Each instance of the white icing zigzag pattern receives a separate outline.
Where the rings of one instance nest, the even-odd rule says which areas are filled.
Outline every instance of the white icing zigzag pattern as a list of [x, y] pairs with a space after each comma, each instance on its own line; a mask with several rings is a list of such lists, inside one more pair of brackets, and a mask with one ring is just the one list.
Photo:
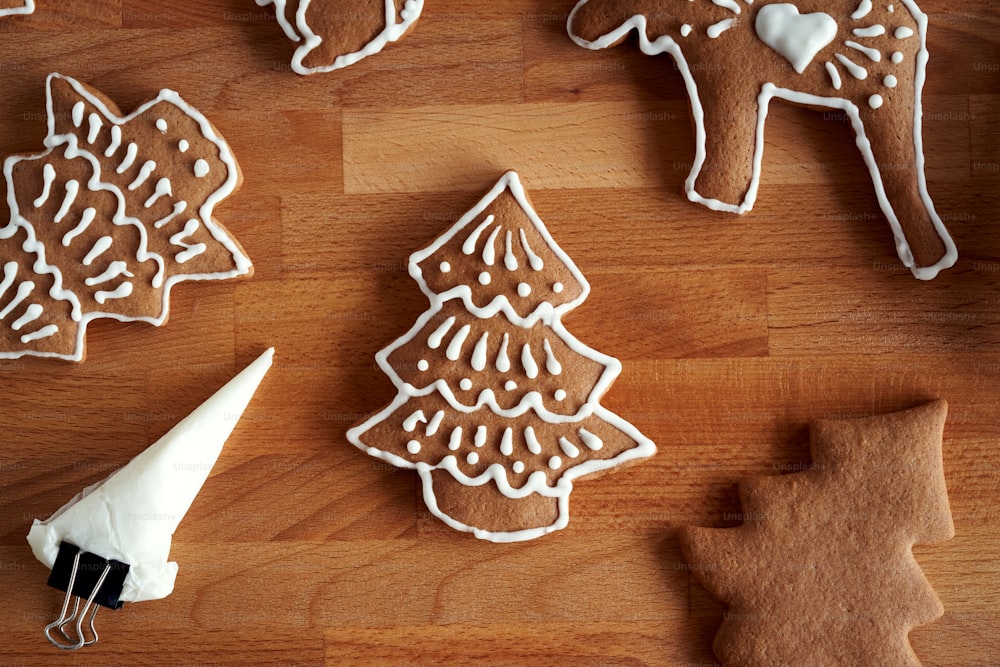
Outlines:
[[[166, 320], [170, 288], [179, 281], [229, 278], [250, 273], [251, 264], [236, 242], [211, 218], [215, 205], [234, 192], [241, 176], [228, 146], [204, 117], [169, 89], [124, 118], [78, 81], [54, 73], [47, 80], [48, 151], [39, 155], [9, 157], [4, 164], [11, 220], [0, 232], [0, 265], [10, 268], [15, 281], [30, 271], [46, 279], [48, 300], [6, 306], [0, 321], [0, 359], [32, 355], [82, 361], [86, 327], [92, 319], [105, 318], [161, 324]], [[15, 335], [30, 322], [43, 322], [37, 308], [47, 304], [59, 312], [69, 303], [68, 317], [52, 319], [46, 336]]]
[[[841, 110], [850, 118], [880, 206], [892, 229], [898, 256], [917, 278], [928, 280], [955, 263], [958, 252], [928, 193], [924, 169], [921, 99], [928, 56], [926, 48], [927, 17], [913, 0], [828, 0], [808, 6], [825, 10], [802, 14], [795, 4], [770, 0], [660, 0], [656, 14], [644, 15], [651, 3], [641, 0], [579, 0], [568, 20], [568, 33], [582, 47], [599, 50], [619, 43], [635, 30], [641, 50], [648, 55], [670, 54], [686, 83], [696, 127], [696, 156], [684, 188], [689, 199], [715, 210], [744, 214], [753, 208], [760, 184], [764, 143], [764, 128], [771, 99], [778, 98], [800, 104]], [[741, 114], [756, 113], [757, 123], [740, 132], [733, 132], [733, 108]], [[741, 106], [729, 107], [729, 99]], [[913, 139], [899, 142], [900, 135]]]
[[[399, 40], [412, 26], [420, 16], [423, 6], [423, 0], [406, 0], [401, 10], [397, 12], [395, 0], [385, 0], [384, 17], [381, 30], [358, 50], [341, 53], [337, 53], [335, 48], [324, 48], [337, 36], [320, 34], [324, 29], [314, 24], [317, 15], [328, 9], [334, 13], [335, 18], [345, 11], [344, 3], [331, 0], [301, 0], [297, 2], [286, 0], [255, 0], [258, 6], [274, 5], [278, 23], [288, 38], [299, 44], [293, 57], [291, 66], [294, 71], [301, 75], [329, 72], [346, 67], [380, 51], [388, 44]], [[368, 8], [362, 2], [355, 2], [353, 21], [360, 21]]]
[[[516, 174], [509, 171], [473, 209], [427, 248], [411, 255], [408, 269], [430, 300], [430, 306], [409, 332], [376, 355], [378, 364], [400, 391], [392, 404], [348, 432], [349, 441], [370, 454], [420, 473], [427, 507], [449, 525], [484, 539], [501, 542], [527, 540], [567, 526], [568, 500], [574, 478], [654, 454], [655, 446], [625, 420], [602, 407], [599, 401], [622, 369], [619, 362], [584, 345], [565, 330], [560, 316], [585, 300], [590, 287], [573, 262], [552, 239], [529, 203]], [[456, 516], [455, 494], [446, 494], [446, 503], [439, 503], [436, 484], [462, 487], [458, 494], [478, 494], [470, 505], [489, 505], [541, 501], [550, 507], [552, 520], [522, 518], [524, 524], [497, 530], [476, 523], [484, 516]], [[499, 514], [517, 516], [516, 510], [498, 509]]]

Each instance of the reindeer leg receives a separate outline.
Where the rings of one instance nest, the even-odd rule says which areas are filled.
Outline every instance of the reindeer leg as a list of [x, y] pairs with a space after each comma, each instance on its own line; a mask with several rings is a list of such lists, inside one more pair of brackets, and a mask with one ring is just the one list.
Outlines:
[[926, 186], [919, 115], [909, 105], [887, 102], [877, 109], [864, 101], [859, 108], [859, 122], [863, 127], [855, 127], [858, 137], [858, 145], [869, 167], [880, 206], [892, 227], [899, 257], [913, 272], [916, 277], [927, 280], [934, 278], [940, 270], [951, 267], [958, 257], [953, 241], [935, 209]]

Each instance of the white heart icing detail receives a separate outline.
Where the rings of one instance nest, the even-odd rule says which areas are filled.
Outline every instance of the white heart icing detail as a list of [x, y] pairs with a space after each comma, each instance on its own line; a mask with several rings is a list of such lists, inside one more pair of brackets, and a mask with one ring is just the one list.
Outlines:
[[766, 5], [758, 12], [755, 24], [756, 32], [761, 40], [789, 61], [800, 75], [820, 51], [835, 39], [838, 29], [837, 21], [829, 15], [821, 12], [801, 14], [795, 5], [787, 3]]

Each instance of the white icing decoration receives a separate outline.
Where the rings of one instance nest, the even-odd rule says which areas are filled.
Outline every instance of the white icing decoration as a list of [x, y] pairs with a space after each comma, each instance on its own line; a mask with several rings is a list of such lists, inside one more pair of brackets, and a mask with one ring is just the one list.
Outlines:
[[562, 466], [562, 460], [559, 456], [555, 455], [549, 458], [548, 467], [553, 470], [558, 469]]
[[504, 264], [508, 271], [513, 271], [517, 270], [519, 265], [512, 251], [512, 240], [513, 234], [511, 230], [507, 230], [505, 236], [505, 241]]
[[445, 412], [442, 410], [438, 410], [427, 424], [425, 431], [426, 436], [430, 437], [436, 434], [445, 416]]
[[832, 85], [836, 90], [840, 90], [842, 86], [842, 80], [838, 71], [834, 65], [830, 62], [826, 62], [825, 65], [826, 70], [831, 80]]
[[203, 178], [207, 176], [210, 172], [210, 168], [209, 164], [206, 160], [202, 159], [198, 159], [194, 165], [194, 173], [197, 178]]
[[78, 128], [80, 128], [83, 122], [85, 111], [85, 105], [83, 101], [78, 101], [73, 105], [71, 114], [73, 125]]
[[894, 64], [898, 64], [902, 63], [905, 58], [904, 54], [899, 51], [895, 51], [892, 55], [891, 59]]
[[28, 15], [33, 13], [35, 9], [34, 0], [23, 0], [23, 4], [20, 6], [0, 9], [0, 17], [16, 15]]
[[738, 15], [741, 13], [741, 7], [733, 0], [712, 0], [713, 4], [728, 9], [732, 11]]
[[122, 131], [120, 126], [115, 124], [111, 128], [110, 132], [111, 136], [111, 141], [104, 153], [105, 157], [111, 157], [120, 148], [122, 140]]
[[471, 325], [466, 324], [459, 329], [453, 337], [446, 350], [446, 357], [452, 361], [457, 361], [461, 356], [462, 352], [462, 348], [471, 330]]
[[454, 325], [456, 320], [454, 316], [448, 318], [429, 336], [427, 344], [430, 349], [437, 349], [441, 344], [445, 336]]
[[483, 261], [489, 266], [494, 266], [496, 259], [496, 241], [502, 228], [498, 225], [491, 233], [483, 247], [482, 256]]
[[474, 465], [478, 464], [479, 460], [479, 454], [474, 451], [469, 452], [466, 458], [468, 465]]
[[134, 191], [146, 181], [155, 170], [157, 167], [156, 162], [152, 160], [147, 160], [143, 165], [133, 181], [129, 184], [127, 189], [130, 191]]
[[93, 298], [100, 304], [104, 305], [107, 301], [112, 300], [125, 298], [131, 295], [133, 291], [133, 286], [131, 282], [124, 282], [118, 286], [114, 291], [98, 291]]
[[474, 253], [478, 240], [485, 228], [493, 223], [496, 218], [492, 215], [488, 215], [470, 234], [463, 243], [462, 248], [463, 254], [470, 255]]
[[484, 271], [479, 274], [478, 280], [483, 286], [487, 285], [491, 283], [491, 276], [488, 272]]
[[900, 39], [907, 39], [913, 36], [914, 32], [910, 27], [902, 26], [897, 28], [894, 34], [895, 38]]
[[109, 249], [113, 243], [112, 237], [108, 236], [102, 236], [96, 241], [94, 245], [85, 257], [83, 261], [83, 266], [90, 266], [98, 257]]
[[0, 298], [2, 298], [6, 292], [13, 284], [16, 277], [18, 266], [17, 262], [9, 261], [3, 265], [3, 278], [0, 282]]
[[168, 125], [165, 119], [159, 118], [156, 122], [156, 128], [162, 133], [166, 133], [168, 129]]
[[872, 11], [873, 7], [872, 0], [861, 0], [858, 9], [850, 16], [854, 20], [859, 20], [864, 18]]
[[444, 261], [440, 264], [439, 268], [441, 272], [446, 274], [451, 271], [451, 267], [450, 262]]
[[693, 28], [690, 24], [683, 24], [680, 29], [681, 36], [685, 37], [689, 36], [692, 32]]
[[54, 218], [54, 223], [60, 223], [69, 212], [79, 193], [80, 185], [78, 181], [70, 179], [65, 183], [65, 195], [62, 203]]
[[472, 368], [477, 371], [484, 371], [488, 361], [487, 356], [488, 338], [489, 332], [487, 331], [482, 334], [474, 349], [471, 361]]
[[736, 20], [732, 18], [728, 18], [709, 26], [706, 31], [707, 36], [712, 39], [716, 39], [723, 33], [735, 24]]
[[426, 359], [422, 359], [418, 361], [417, 367], [419, 371], [427, 371], [429, 368], [429, 363]]
[[506, 427], [501, 438], [500, 453], [506, 456], [511, 456], [513, 453], [513, 431], [511, 427]]
[[864, 80], [868, 77], [868, 73], [866, 69], [858, 65], [840, 53], [836, 53], [835, 57], [848, 71], [855, 79]]
[[131, 277], [135, 277], [127, 269], [127, 264], [123, 261], [117, 260], [110, 263], [107, 269], [101, 274], [95, 277], [89, 277], [85, 279], [86, 286], [94, 286], [108, 282], [122, 276]]
[[528, 297], [531, 293], [531, 288], [529, 284], [522, 282], [517, 285], [517, 293], [520, 297], [524, 298]]
[[407, 451], [412, 454], [418, 454], [421, 450], [421, 445], [419, 441], [415, 440], [410, 440], [407, 444]]
[[176, 217], [183, 213], [186, 209], [187, 203], [183, 200], [175, 203], [172, 212], [165, 217], [155, 222], [153, 227], [156, 229], [160, 229], [171, 222]]
[[42, 192], [39, 197], [35, 199], [33, 203], [35, 208], [38, 208], [44, 205], [48, 199], [51, 193], [51, 187], [56, 177], [56, 173], [54, 168], [51, 164], [46, 163], [43, 168], [43, 187]]
[[0, 321], [9, 315], [28, 297], [35, 287], [35, 283], [31, 281], [25, 281], [20, 284], [13, 298], [0, 312]]
[[564, 285], [560, 282], [555, 282], [552, 287], [552, 291], [557, 294], [558, 294], [562, 293], [564, 289]]
[[564, 389], [557, 389], [554, 393], [554, 398], [558, 401], [562, 401], [566, 399], [567, 394]]
[[875, 94], [869, 98], [869, 104], [872, 109], [878, 109], [883, 105], [884, 101], [881, 95]]
[[[569, 35], [579, 46], [594, 50], [608, 48], [622, 42], [634, 29], [641, 50], [648, 55], [668, 53], [673, 57], [684, 80], [690, 101], [695, 128], [696, 153], [691, 169], [685, 182], [685, 190], [689, 199], [713, 210], [742, 214], [752, 209], [759, 189], [764, 145], [764, 125], [770, 100], [775, 96], [793, 102], [843, 110], [851, 118], [860, 149], [868, 166], [880, 205], [892, 228], [900, 258], [919, 280], [931, 280], [942, 270], [953, 266], [958, 257], [954, 243], [936, 212], [926, 186], [921, 128], [922, 113], [920, 99], [926, 75], [926, 35], [927, 17], [917, 6], [915, 0], [903, 0], [904, 5], [917, 22], [920, 42], [914, 85], [916, 89], [913, 132], [918, 165], [917, 173], [919, 193], [937, 234], [946, 249], [942, 258], [932, 266], [916, 267], [894, 211], [886, 195], [879, 171], [865, 133], [856, 102], [840, 98], [804, 93], [769, 84], [762, 89], [758, 99], [758, 118], [752, 176], [743, 202], [735, 204], [703, 196], [697, 192], [696, 185], [707, 156], [706, 149], [705, 112], [692, 71], [678, 43], [668, 35], [661, 35], [650, 41], [646, 18], [637, 14], [627, 19], [618, 27], [592, 41], [575, 34], [573, 28], [575, 14], [590, 0], [579, 0], [566, 22]], [[871, 1], [866, 0], [854, 17], [856, 21], [870, 12]]]
[[23, 315], [12, 323], [9, 327], [14, 331], [19, 331], [26, 325], [38, 319], [43, 313], [43, 306], [36, 304], [30, 304]]
[[464, 391], [472, 390], [473, 385], [471, 379], [467, 378], [463, 378], [460, 382], [459, 387]]
[[526, 376], [530, 379], [535, 379], [538, 375], [539, 369], [537, 364], [532, 356], [529, 343], [525, 343], [522, 348], [521, 359], [523, 369], [524, 368]]
[[207, 251], [207, 246], [203, 243], [190, 244], [185, 242], [184, 239], [191, 236], [200, 228], [201, 222], [197, 219], [192, 218], [187, 221], [183, 230], [171, 236], [168, 243], [185, 249], [175, 255], [175, 261], [179, 264], [183, 264], [195, 257], [202, 254]]
[[99, 115], [95, 113], [91, 113], [88, 118], [89, 127], [87, 141], [89, 144], [93, 144], [97, 139], [101, 130], [103, 123]]
[[869, 38], [881, 36], [887, 32], [884, 26], [880, 24], [876, 24], [865, 28], [857, 28], [852, 31], [854, 35], [860, 38]]
[[836, 36], [838, 27], [836, 21], [827, 14], [820, 12], [801, 15], [796, 6], [788, 3], [766, 5], [759, 10], [755, 23], [756, 32], [760, 39], [790, 62], [797, 73], [802, 74], [818, 53], [832, 42]]
[[57, 326], [53, 324], [49, 324], [34, 332], [23, 335], [20, 338], [22, 344], [26, 344], [54, 336], [59, 330]]
[[189, 141], [183, 139], [178, 142], [178, 151], [181, 153], [186, 153], [189, 149], [190, 145]]
[[144, 208], [150, 208], [156, 201], [165, 196], [173, 196], [171, 181], [166, 177], [164, 177], [159, 179], [154, 192], [144, 203]]
[[897, 87], [898, 81], [896, 77], [892, 75], [887, 75], [883, 80], [884, 86], [891, 89]]
[[520, 474], [524, 472], [525, 468], [525, 464], [521, 461], [515, 461], [512, 466], [512, 469], [515, 474]]
[[851, 40], [845, 41], [845, 45], [862, 53], [874, 62], [881, 62], [881, 53], [876, 49], [864, 46]]
[[[651, 455], [656, 447], [627, 422], [598, 403], [621, 369], [621, 363], [584, 345], [566, 331], [560, 317], [587, 298], [590, 287], [578, 269], [553, 240], [528, 202], [516, 174], [508, 171], [484, 198], [429, 246], [410, 255], [409, 271], [431, 303], [409, 331], [376, 355], [377, 364], [399, 390], [395, 401], [346, 434], [349, 440], [364, 451], [400, 467], [416, 469], [422, 481], [424, 502], [432, 513], [453, 528], [474, 533], [479, 538], [502, 542], [531, 539], [565, 527], [568, 521], [568, 498], [576, 477], [614, 467], [622, 462]], [[405, 381], [389, 362], [395, 351], [420, 339], [439, 317], [446, 304], [460, 302], [473, 317], [484, 319], [503, 316], [514, 326], [529, 328], [540, 324], [548, 336], [555, 336], [574, 353], [602, 365], [604, 369], [575, 414], [554, 413], [547, 410], [541, 391], [526, 391], [517, 404], [501, 408], [492, 389], [483, 389], [474, 404], [458, 400], [445, 380], [438, 378], [416, 387], [411, 372]], [[634, 442], [634, 446], [607, 459], [596, 458], [565, 466], [551, 483], [545, 470], [536, 470], [517, 488], [511, 487], [508, 468], [496, 462], [473, 474], [463, 469], [462, 458], [467, 461], [468, 448], [462, 453], [462, 432], [452, 431], [449, 441], [450, 453], [435, 461], [413, 460], [364, 443], [365, 434], [414, 398], [436, 393], [453, 409], [468, 416], [480, 409], [498, 419], [512, 419], [530, 413], [531, 419], [566, 426], [567, 433], [581, 419], [596, 418]], [[422, 263], [434, 268], [434, 277], [439, 276], [437, 252], [464, 240], [472, 227], [481, 224], [486, 209], [502, 195], [509, 194], [535, 228], [533, 232], [561, 265], [559, 270], [578, 282], [572, 299], [555, 304], [543, 301], [529, 313], [517, 312], [506, 294], [493, 295], [490, 302], [481, 306], [472, 300], [473, 286], [461, 283], [437, 294], [424, 278]], [[557, 499], [558, 515], [551, 525], [509, 532], [488, 531], [456, 520], [438, 506], [431, 475], [438, 471], [448, 473], [460, 484], [477, 487], [490, 482], [504, 496], [515, 500], [536, 494]], [[494, 362], [501, 373], [510, 371], [510, 345], [517, 345], [521, 363], [538, 373], [538, 363], [531, 355], [530, 346], [519, 337], [514, 341], [504, 334]], [[550, 460], [551, 451], [545, 453], [532, 426], [521, 423], [512, 428], [522, 429], [524, 446], [543, 463]], [[496, 429], [490, 445], [505, 449], [505, 424], [491, 421], [476, 429], [475, 446], [486, 446], [486, 424]], [[546, 435], [554, 446], [559, 435]], [[511, 450], [515, 447], [512, 431]], [[527, 264], [532, 262], [526, 250]]]
[[562, 367], [559, 361], [555, 357], [549, 341], [546, 337], [543, 342], [544, 351], [546, 355], [546, 369], [548, 373], [554, 376], [560, 375], [562, 371]]
[[134, 162], [138, 154], [138, 146], [133, 142], [128, 144], [126, 151], [126, 155], [115, 171], [119, 174], [122, 174], [130, 168]]
[[594, 451], [600, 450], [603, 446], [603, 441], [597, 436], [583, 428], [579, 428], [578, 434], [585, 446]]
[[413, 432], [416, 428], [418, 423], [427, 423], [427, 418], [422, 410], [417, 410], [404, 420], [402, 424], [402, 429], [408, 433]]
[[570, 458], [577, 458], [580, 454], [579, 449], [564, 437], [560, 436], [558, 443], [565, 455]]
[[509, 381], [506, 381], [504, 386], [507, 391], [513, 391], [517, 389], [517, 384], [516, 382], [512, 380], [507, 380]]
[[397, 15], [395, 0], [385, 0], [385, 27], [358, 51], [337, 56], [333, 63], [312, 67], [306, 66], [304, 62], [311, 52], [323, 42], [322, 37], [314, 33], [308, 22], [308, 11], [311, 0], [300, 0], [294, 26], [284, 17], [284, 8], [285, 0], [256, 0], [258, 5], [275, 4], [278, 21], [286, 35], [300, 43], [293, 56], [291, 64], [292, 70], [301, 75], [329, 72], [351, 65], [366, 57], [380, 52], [387, 44], [397, 41], [408, 31], [420, 15], [423, 7], [423, 0], [406, 0]]
[[528, 242], [524, 229], [523, 228], [518, 230], [522, 246], [531, 268], [536, 271], [541, 271], [544, 267], [544, 262], [541, 257], [534, 253]]
[[77, 226], [68, 232], [63, 236], [62, 243], [63, 247], [69, 247], [74, 239], [88, 229], [96, 217], [96, 209], [88, 206], [81, 215], [81, 219]]

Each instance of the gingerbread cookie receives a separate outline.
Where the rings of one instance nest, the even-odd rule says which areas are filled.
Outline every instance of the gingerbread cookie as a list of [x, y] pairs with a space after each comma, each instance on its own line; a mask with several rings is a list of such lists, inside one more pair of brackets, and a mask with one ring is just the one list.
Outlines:
[[912, 555], [912, 546], [949, 540], [954, 534], [944, 476], [941, 450], [947, 403], [939, 400], [910, 410], [867, 419], [818, 421], [811, 429], [813, 465], [806, 471], [745, 481], [739, 487], [745, 522], [736, 528], [680, 528], [681, 549], [696, 579], [730, 608], [714, 641], [714, 651], [725, 665], [920, 665], [906, 637], [911, 629], [942, 616], [943, 607]]
[[921, 98], [925, 78], [927, 17], [912, 0], [828, 0], [803, 4], [804, 10], [788, 2], [736, 0], [580, 0], [569, 17], [568, 32], [579, 45], [596, 50], [619, 44], [635, 29], [641, 49], [648, 55], [671, 54], [687, 85], [696, 132], [696, 156], [685, 187], [689, 199], [717, 210], [743, 214], [754, 206], [760, 181], [765, 123], [771, 99], [776, 98], [811, 107], [841, 110], [851, 119], [858, 145], [870, 172], [879, 204], [891, 227], [900, 259], [919, 279], [931, 279], [958, 259], [955, 247], [933, 204], [926, 185], [921, 124]]
[[23, 15], [32, 14], [35, 9], [34, 0], [0, 0], [0, 17], [12, 15]]
[[450, 526], [489, 541], [506, 542], [532, 539], [567, 526], [569, 497], [574, 479], [655, 453], [654, 445], [625, 420], [600, 405], [600, 399], [620, 372], [621, 363], [582, 344], [562, 326], [561, 316], [585, 301], [590, 287], [570, 258], [558, 247], [529, 202], [516, 174], [509, 171], [473, 209], [428, 247], [411, 255], [408, 270], [432, 304], [409, 332], [376, 355], [378, 364], [400, 391], [391, 404], [346, 434], [354, 445], [397, 466], [418, 470], [428, 508]]
[[4, 166], [11, 223], [0, 229], [0, 359], [32, 355], [79, 361], [85, 357], [85, 330], [92, 319], [107, 318], [161, 325], [167, 320], [170, 289], [180, 281], [230, 278], [252, 274], [252, 265], [237, 241], [212, 217], [215, 206], [238, 188], [243, 177], [228, 145], [208, 120], [173, 91], [165, 90], [127, 117], [100, 93], [71, 78], [52, 73], [47, 79], [47, 150], [42, 154], [6, 158]]
[[333, 0], [255, 0], [258, 6], [274, 5], [277, 21], [289, 39], [299, 44], [292, 59], [292, 70], [301, 75], [328, 72], [346, 67], [368, 56], [378, 53], [388, 44], [399, 40], [411, 29], [422, 11], [423, 0], [367, 0], [363, 2], [346, 3]]

